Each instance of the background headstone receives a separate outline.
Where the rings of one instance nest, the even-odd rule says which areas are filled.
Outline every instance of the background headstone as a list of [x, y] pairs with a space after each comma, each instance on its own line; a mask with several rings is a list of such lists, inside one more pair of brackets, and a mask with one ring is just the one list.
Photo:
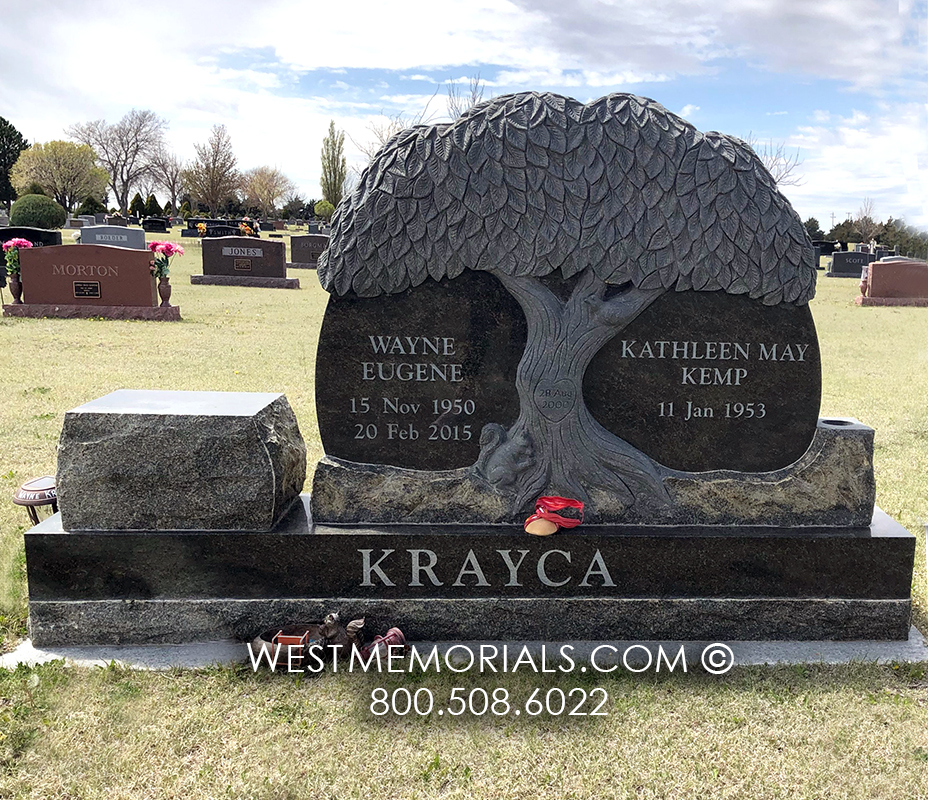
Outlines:
[[82, 245], [78, 247], [64, 245], [36, 248], [20, 251], [24, 304], [114, 306], [157, 306], [157, 298], [154, 279], [151, 274], [151, 254], [147, 251], [101, 245]]
[[31, 241], [34, 247], [53, 246], [62, 244], [61, 232], [57, 230], [52, 230], [29, 227], [17, 226], [0, 228], [0, 242], [4, 242], [14, 238], [21, 238]]
[[292, 236], [290, 242], [292, 266], [315, 269], [320, 255], [328, 247], [329, 236], [318, 234], [310, 234], [299, 236]]
[[237, 225], [235, 226], [223, 224], [215, 224], [213, 225], [208, 225], [206, 231], [204, 238], [213, 238], [235, 236], [240, 236], [240, 231]]
[[867, 252], [835, 252], [832, 256], [832, 266], [830, 271], [825, 275], [829, 277], [849, 277], [860, 278], [861, 272], [863, 267], [870, 263], [872, 259], [871, 255]]
[[151, 217], [143, 220], [142, 223], [142, 227], [145, 232], [149, 232], [166, 233], [168, 224], [167, 220], [163, 218]]
[[141, 230], [117, 226], [106, 225], [102, 226], [93, 226], [82, 229], [81, 234], [81, 245], [106, 245], [143, 250], [147, 250], [146, 246], [145, 233]]
[[238, 236], [229, 236], [218, 238], [206, 238], [203, 242], [203, 274], [210, 276], [228, 276], [286, 278], [285, 247], [283, 243]]

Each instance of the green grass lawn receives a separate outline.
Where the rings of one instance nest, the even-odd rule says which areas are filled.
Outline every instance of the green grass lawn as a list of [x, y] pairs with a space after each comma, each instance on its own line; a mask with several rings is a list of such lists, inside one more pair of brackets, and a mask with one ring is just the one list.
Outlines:
[[[306, 680], [237, 668], [150, 674], [114, 669], [76, 669], [56, 665], [0, 672], [0, 797], [47, 798], [493, 798], [694, 798], [928, 798], [928, 680], [923, 666], [737, 668], [723, 678], [697, 674], [598, 677], [508, 675], [496, 681], [472, 675], [362, 677], [343, 673]], [[189, 248], [172, 266], [173, 303], [182, 306], [182, 323], [0, 319], [0, 380], [4, 400], [0, 447], [0, 643], [7, 650], [24, 634], [27, 609], [22, 533], [28, 528], [26, 513], [8, 500], [26, 478], [54, 472], [56, 442], [66, 410], [119, 388], [285, 392], [297, 416], [313, 464], [322, 454], [315, 418], [313, 387], [315, 348], [326, 299], [312, 271], [292, 270], [304, 286], [299, 292], [190, 285], [188, 275], [200, 272], [200, 245], [175, 233], [169, 237]], [[918, 537], [914, 592], [916, 625], [927, 629], [923, 524], [928, 516], [928, 309], [854, 307], [857, 281], [821, 278], [812, 306], [821, 342], [823, 370], [822, 416], [853, 416], [876, 429], [877, 503]], [[453, 686], [505, 686], [513, 694], [547, 687], [603, 686], [610, 696], [606, 717], [470, 718], [374, 718], [366, 709], [376, 685], [448, 692]]]

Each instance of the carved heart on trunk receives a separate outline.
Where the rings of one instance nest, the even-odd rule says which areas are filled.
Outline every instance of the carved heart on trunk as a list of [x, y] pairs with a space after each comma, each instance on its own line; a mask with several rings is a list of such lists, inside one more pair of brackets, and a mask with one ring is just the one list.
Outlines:
[[542, 415], [551, 422], [560, 422], [569, 414], [576, 404], [579, 394], [579, 387], [572, 381], [568, 379], [562, 379], [555, 382], [543, 381], [538, 384], [534, 393], [535, 404]]

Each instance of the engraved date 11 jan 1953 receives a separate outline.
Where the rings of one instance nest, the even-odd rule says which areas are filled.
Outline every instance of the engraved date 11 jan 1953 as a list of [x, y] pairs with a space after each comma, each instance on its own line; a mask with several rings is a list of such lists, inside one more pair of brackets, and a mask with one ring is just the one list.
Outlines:
[[[740, 402], [731, 403], [727, 402], [722, 405], [717, 415], [714, 407], [698, 406], [688, 399], [682, 408], [677, 407], [682, 413], [682, 417], [684, 421], [694, 418], [699, 418], [750, 419], [763, 419], [767, 414], [765, 404], [757, 402], [744, 403]], [[676, 416], [675, 401], [673, 402], [660, 402], [659, 407], [659, 417], [671, 417]]]

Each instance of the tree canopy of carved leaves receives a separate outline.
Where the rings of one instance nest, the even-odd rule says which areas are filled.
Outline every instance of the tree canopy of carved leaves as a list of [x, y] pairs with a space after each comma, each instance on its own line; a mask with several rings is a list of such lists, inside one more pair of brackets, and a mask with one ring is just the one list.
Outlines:
[[751, 148], [740, 140], [714, 132], [702, 133], [655, 102], [629, 94], [613, 94], [585, 105], [555, 94], [525, 93], [498, 97], [476, 106], [454, 123], [415, 126], [388, 141], [335, 212], [329, 248], [319, 264], [319, 277], [326, 290], [368, 297], [399, 292], [431, 279], [453, 278], [469, 269], [540, 278], [559, 269], [566, 279], [589, 267], [608, 284], [631, 284], [646, 289], [723, 291], [762, 300], [766, 304], [807, 302], [815, 293], [813, 253], [803, 224]]

